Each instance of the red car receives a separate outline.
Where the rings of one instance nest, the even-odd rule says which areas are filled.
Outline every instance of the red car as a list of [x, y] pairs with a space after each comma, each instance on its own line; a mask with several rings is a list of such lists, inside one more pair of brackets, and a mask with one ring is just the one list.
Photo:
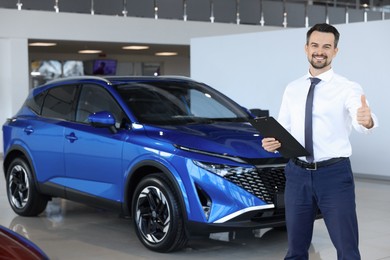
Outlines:
[[24, 237], [15, 232], [0, 225], [0, 260], [44, 260], [49, 259], [47, 255], [37, 246], [33, 243]]

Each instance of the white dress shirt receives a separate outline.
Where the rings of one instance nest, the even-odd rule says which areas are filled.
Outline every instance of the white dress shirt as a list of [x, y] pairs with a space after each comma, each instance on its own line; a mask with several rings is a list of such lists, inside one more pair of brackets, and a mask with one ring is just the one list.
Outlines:
[[[353, 126], [357, 132], [367, 133], [377, 126], [377, 119], [373, 113], [372, 116], [374, 123], [374, 128], [368, 129], [358, 124], [357, 119], [357, 109], [362, 106], [361, 101], [361, 97], [364, 93], [362, 87], [358, 84], [347, 79], [335, 73], [332, 69], [316, 77], [322, 79], [315, 88], [313, 106], [313, 137], [314, 163], [332, 158], [343, 157], [349, 157], [352, 153], [351, 145], [349, 140], [349, 136]], [[284, 93], [279, 113], [278, 121], [282, 125], [305, 147], [304, 127], [305, 129], [305, 106], [307, 95], [310, 85], [310, 73], [288, 84]], [[300, 157], [301, 160], [306, 160], [305, 157]]]

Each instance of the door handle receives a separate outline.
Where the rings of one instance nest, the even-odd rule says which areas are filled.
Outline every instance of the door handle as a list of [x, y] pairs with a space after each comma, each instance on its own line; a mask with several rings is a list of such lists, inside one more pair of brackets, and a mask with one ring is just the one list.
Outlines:
[[74, 132], [70, 133], [69, 135], [65, 135], [66, 139], [67, 139], [72, 143], [77, 140], [78, 140], [78, 139]]
[[32, 134], [34, 132], [34, 128], [33, 130], [32, 126], [26, 126], [28, 127], [24, 128], [24, 132], [28, 135]]

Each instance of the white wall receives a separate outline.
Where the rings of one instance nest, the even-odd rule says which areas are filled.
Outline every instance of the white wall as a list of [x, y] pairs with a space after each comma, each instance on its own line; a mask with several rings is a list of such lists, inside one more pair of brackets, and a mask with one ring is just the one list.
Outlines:
[[[16, 113], [23, 103], [28, 93], [28, 75], [28, 61], [25, 56], [28, 56], [27, 39], [4, 39], [0, 38], [0, 115], [1, 125], [5, 122], [6, 118], [10, 118]], [[1, 137], [0, 142], [1, 149], [3, 145], [3, 140]]]
[[192, 37], [199, 37], [232, 34], [236, 34], [246, 32], [255, 32], [273, 30], [279, 29], [279, 27], [264, 27], [249, 25], [242, 25], [215, 23], [189, 21], [185, 22], [177, 20], [157, 19], [113, 16], [70, 13], [59, 13], [40, 11], [34, 11], [24, 10], [20, 11], [0, 8], [0, 38], [16, 38], [72, 40], [85, 41], [114, 42], [133, 42], [156, 44], [165, 44], [188, 45]]
[[[307, 28], [301, 28], [249, 34], [191, 39], [191, 77], [204, 82], [218, 89], [229, 96], [242, 105], [251, 108], [269, 109], [272, 116], [277, 117], [283, 91], [288, 82], [305, 74], [309, 68], [304, 49]], [[372, 109], [380, 120], [380, 126], [372, 135], [352, 134], [351, 139], [354, 150], [351, 159], [355, 173], [379, 177], [390, 177], [390, 172], [387, 168], [387, 160], [390, 156], [389, 146], [390, 142], [390, 136], [387, 132], [390, 126], [390, 118], [387, 114], [390, 109], [390, 103], [388, 99], [390, 95], [390, 84], [388, 79], [390, 54], [388, 48], [390, 44], [390, 20], [372, 22], [336, 25], [341, 34], [338, 56], [334, 60], [333, 67], [336, 72], [358, 82], [363, 86]]]

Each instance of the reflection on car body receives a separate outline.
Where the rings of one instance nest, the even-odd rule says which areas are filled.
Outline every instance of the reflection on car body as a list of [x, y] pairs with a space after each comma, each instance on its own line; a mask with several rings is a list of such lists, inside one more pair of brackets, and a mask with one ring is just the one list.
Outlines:
[[32, 242], [26, 238], [11, 230], [0, 225], [0, 259], [12, 259], [35, 260], [49, 260], [48, 256], [36, 245]]

